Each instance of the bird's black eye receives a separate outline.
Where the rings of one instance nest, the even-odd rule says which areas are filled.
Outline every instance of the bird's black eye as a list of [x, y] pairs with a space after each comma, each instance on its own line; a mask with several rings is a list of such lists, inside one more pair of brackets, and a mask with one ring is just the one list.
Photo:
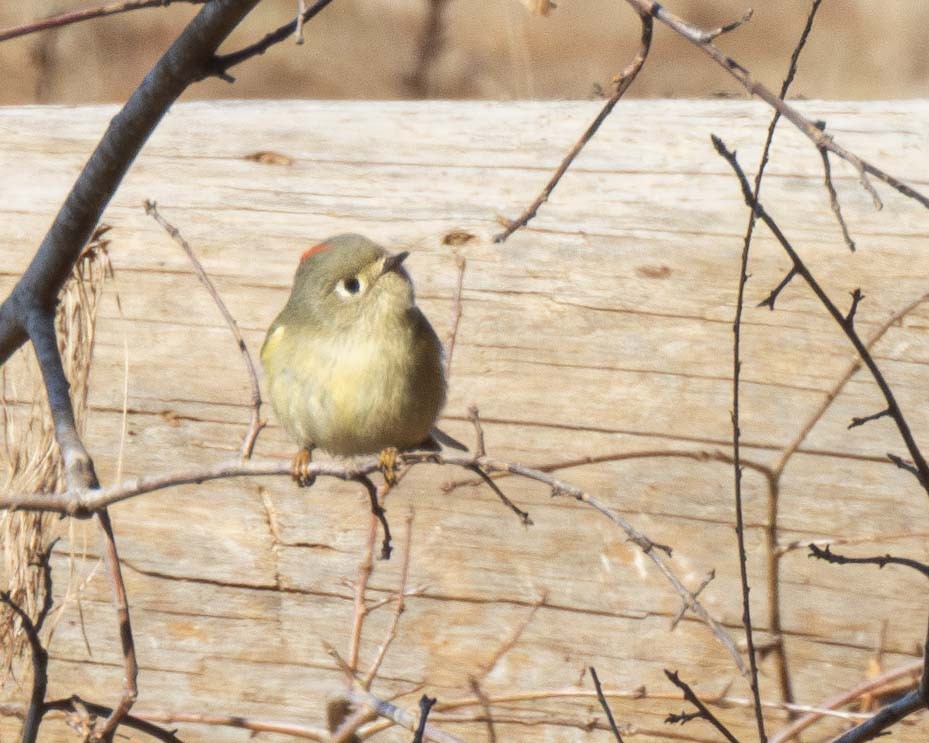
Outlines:
[[360, 282], [356, 277], [352, 277], [344, 280], [344, 286], [346, 291], [350, 294], [356, 294], [360, 289]]

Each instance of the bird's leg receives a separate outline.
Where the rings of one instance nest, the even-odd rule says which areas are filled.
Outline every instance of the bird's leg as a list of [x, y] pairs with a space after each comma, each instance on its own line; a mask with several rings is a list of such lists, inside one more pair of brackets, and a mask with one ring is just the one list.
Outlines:
[[396, 469], [398, 456], [398, 449], [395, 447], [388, 447], [381, 451], [378, 458], [378, 466], [387, 484], [391, 486], [395, 485], [397, 481]]
[[315, 482], [316, 478], [316, 474], [308, 471], [308, 467], [312, 462], [312, 449], [307, 447], [303, 447], [298, 450], [293, 459], [291, 469], [291, 475], [295, 482], [301, 487], [311, 487]]

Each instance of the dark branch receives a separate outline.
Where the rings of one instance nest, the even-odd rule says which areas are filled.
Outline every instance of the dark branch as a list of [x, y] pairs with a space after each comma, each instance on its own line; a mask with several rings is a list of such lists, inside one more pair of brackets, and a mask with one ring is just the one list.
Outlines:
[[[46, 711], [76, 712], [85, 710], [98, 717], [109, 717], [114, 710], [106, 706], [86, 701], [75, 695], [69, 698], [50, 701], [45, 705]], [[121, 724], [141, 732], [163, 743], [185, 743], [171, 731], [166, 730], [150, 722], [131, 715], [127, 715], [122, 718]]]
[[925, 486], [925, 481], [918, 469], [911, 463], [892, 453], [887, 453], [888, 459], [897, 467], [913, 475], [921, 484]]
[[[855, 252], [857, 246], [851, 236], [842, 213], [836, 190], [832, 181], [831, 168], [828, 150], [824, 149], [819, 150], [823, 166], [824, 178], [824, 184], [830, 199], [830, 206], [834, 214], [842, 232], [843, 238], [850, 251]], [[827, 124], [823, 121], [817, 121], [816, 125], [822, 132]]]
[[791, 281], [797, 274], [797, 270], [796, 267], [792, 267], [790, 270], [777, 286], [771, 291], [767, 298], [760, 302], [757, 306], [760, 307], [767, 306], [772, 311], [774, 310], [776, 300], [781, 292]]
[[687, 683], [679, 678], [678, 672], [670, 672], [665, 668], [664, 672], [668, 679], [683, 692], [685, 700], [697, 708], [698, 712], [694, 714], [683, 714], [679, 715], [669, 714], [665, 721], [671, 723], [685, 724], [693, 719], [702, 718], [709, 722], [731, 743], [739, 743], [738, 739], [715, 716], [696, 695]]
[[848, 430], [863, 425], [868, 422], [876, 420], [890, 415], [889, 409], [885, 409], [877, 413], [861, 417], [853, 417], [851, 422], [847, 427]]
[[297, 31], [299, 26], [313, 18], [330, 4], [333, 0], [319, 0], [303, 12], [299, 25], [297, 19], [281, 26], [268, 34], [259, 41], [237, 51], [213, 57], [209, 66], [204, 72], [203, 77], [215, 76], [233, 83], [234, 79], [228, 75], [228, 70], [255, 56], [262, 55], [272, 46], [285, 40]]
[[528, 513], [522, 510], [506, 496], [489, 475], [482, 470], [478, 464], [466, 466], [466, 468], [478, 475], [508, 508], [519, 517], [524, 526], [530, 526], [534, 524]]
[[378, 499], [377, 488], [368, 476], [362, 474], [352, 478], [363, 485], [366, 489], [370, 500], [371, 511], [379, 520], [382, 526], [384, 533], [380, 558], [384, 560], [389, 560], [392, 550], [392, 542], [390, 530], [388, 522], [386, 518], [386, 511], [380, 504]]
[[427, 718], [431, 710], [437, 699], [428, 697], [427, 695], [423, 694], [419, 701], [420, 717], [419, 721], [412, 743], [423, 743], [426, 729]]
[[852, 303], [844, 321], [849, 328], [852, 328], [854, 323], [854, 318], [860, 303], [865, 297], [859, 288], [857, 288], [850, 293], [852, 298]]
[[833, 553], [828, 545], [824, 549], [814, 544], [809, 545], [810, 552], [808, 556], [826, 561], [832, 564], [844, 565], [849, 564], [864, 564], [877, 565], [880, 569], [889, 564], [906, 566], [912, 568], [929, 579], [929, 565], [912, 559], [896, 557], [888, 554], [881, 556], [853, 558]]
[[623, 743], [622, 737], [616, 723], [610, 707], [603, 693], [601, 684], [595, 668], [591, 665], [589, 668], [593, 679], [598, 699], [607, 716], [608, 721], [617, 743]]

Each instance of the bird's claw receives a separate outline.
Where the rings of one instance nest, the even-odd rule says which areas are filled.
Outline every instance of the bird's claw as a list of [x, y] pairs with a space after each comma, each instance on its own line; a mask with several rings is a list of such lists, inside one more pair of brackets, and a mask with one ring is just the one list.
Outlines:
[[396, 484], [397, 480], [397, 469], [398, 449], [394, 447], [388, 447], [381, 451], [378, 458], [378, 466], [388, 486], [392, 486]]
[[312, 462], [312, 451], [306, 448], [301, 448], [296, 454], [293, 459], [291, 469], [291, 475], [293, 479], [299, 487], [310, 487], [315, 483], [316, 477], [316, 473], [309, 471], [309, 466]]

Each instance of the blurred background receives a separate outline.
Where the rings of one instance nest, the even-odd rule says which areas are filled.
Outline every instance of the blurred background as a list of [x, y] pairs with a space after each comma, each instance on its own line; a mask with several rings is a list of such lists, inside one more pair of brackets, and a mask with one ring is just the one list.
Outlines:
[[[185, 98], [555, 98], [578, 99], [594, 97], [626, 63], [636, 47], [639, 29], [635, 13], [618, 0], [561, 0], [547, 17], [531, 15], [518, 0], [336, 0], [305, 28], [306, 44], [284, 43], [235, 70], [235, 85], [212, 79], [190, 89]], [[122, 102], [158, 56], [199, 7], [177, 0], [169, 6], [135, 11], [5, 41], [0, 46], [0, 104]], [[795, 98], [876, 99], [929, 97], [929, 1], [895, 0], [881, 4], [866, 0], [825, 0], [793, 90]], [[778, 86], [812, 0], [757, 1], [752, 21], [717, 42], [771, 88]], [[721, 70], [699, 52], [657, 24], [652, 56], [629, 94], [641, 97], [696, 97], [742, 94]], [[706, 29], [740, 18], [751, 0], [668, 0], [668, 8]], [[0, 5], [0, 30], [66, 11], [104, 4], [104, 0], [31, 0]], [[228, 50], [255, 40], [288, 20], [295, 11], [296, 0], [263, 0], [227, 45]]]

